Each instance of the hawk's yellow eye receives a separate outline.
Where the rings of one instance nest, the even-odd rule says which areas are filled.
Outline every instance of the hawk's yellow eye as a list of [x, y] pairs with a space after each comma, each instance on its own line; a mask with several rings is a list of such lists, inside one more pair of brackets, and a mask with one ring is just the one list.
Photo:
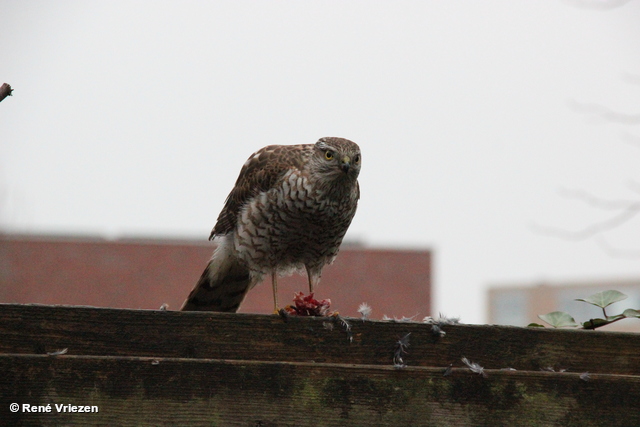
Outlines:
[[332, 160], [334, 157], [334, 152], [329, 150], [325, 152], [325, 159], [328, 160]]

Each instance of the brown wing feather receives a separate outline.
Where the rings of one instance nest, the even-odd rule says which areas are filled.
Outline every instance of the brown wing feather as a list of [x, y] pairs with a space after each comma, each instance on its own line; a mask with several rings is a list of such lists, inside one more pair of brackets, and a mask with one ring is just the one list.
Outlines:
[[219, 235], [224, 235], [235, 229], [239, 215], [244, 205], [257, 195], [274, 187], [286, 172], [293, 167], [303, 169], [303, 155], [306, 149], [313, 147], [313, 145], [292, 145], [288, 146], [278, 145], [272, 145], [263, 148], [254, 153], [245, 164], [241, 170], [234, 187], [226, 199], [225, 204], [210, 235], [210, 240]]

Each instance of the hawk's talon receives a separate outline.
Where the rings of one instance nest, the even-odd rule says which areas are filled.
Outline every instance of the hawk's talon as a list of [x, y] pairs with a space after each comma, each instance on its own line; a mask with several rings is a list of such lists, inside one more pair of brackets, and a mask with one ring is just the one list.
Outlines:
[[290, 316], [288, 312], [283, 308], [278, 310], [273, 314], [276, 314], [280, 316], [285, 322], [287, 322]]

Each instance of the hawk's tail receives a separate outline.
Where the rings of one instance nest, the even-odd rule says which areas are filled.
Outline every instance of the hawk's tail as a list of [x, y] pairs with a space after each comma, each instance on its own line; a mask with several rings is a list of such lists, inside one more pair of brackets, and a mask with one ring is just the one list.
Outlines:
[[232, 245], [223, 240], [215, 252], [194, 288], [191, 292], [181, 308], [181, 311], [203, 311], [236, 312], [248, 292], [257, 281], [253, 279], [250, 271], [235, 255]]

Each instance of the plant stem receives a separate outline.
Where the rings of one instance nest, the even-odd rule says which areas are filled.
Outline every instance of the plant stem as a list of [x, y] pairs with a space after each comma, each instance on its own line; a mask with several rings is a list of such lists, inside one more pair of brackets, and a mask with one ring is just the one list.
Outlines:
[[604, 323], [594, 326], [593, 322], [593, 318], [588, 321], [590, 322], [591, 326], [584, 326], [584, 324], [583, 323], [582, 329], [589, 330], [594, 330], [603, 326], [605, 326], [626, 318], [625, 316], [621, 315], [618, 316], [614, 316], [614, 319], [610, 320], [604, 319]]

